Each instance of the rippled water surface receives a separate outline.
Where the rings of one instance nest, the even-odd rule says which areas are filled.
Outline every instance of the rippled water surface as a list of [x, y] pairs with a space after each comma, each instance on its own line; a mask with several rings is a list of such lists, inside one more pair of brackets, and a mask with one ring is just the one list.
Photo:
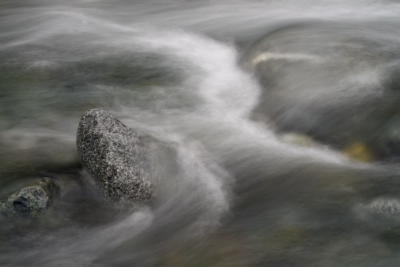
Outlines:
[[[46, 213], [33, 220], [25, 218], [0, 218], [0, 266], [167, 266], [269, 266], [273, 267], [290, 266], [363, 266], [400, 266], [400, 171], [398, 163], [400, 151], [400, 5], [395, 1], [234, 0], [191, 1], [187, 0], [117, 0], [113, 1], [97, 0], [1, 0], [0, 5], [0, 194], [1, 199], [38, 177], [51, 177], [61, 188], [61, 194]], [[102, 198], [91, 178], [79, 163], [75, 146], [76, 130], [80, 116], [89, 108], [102, 108], [110, 111], [124, 123], [168, 144], [168, 149], [154, 153], [156, 198], [148, 205], [135, 206], [110, 203]]]

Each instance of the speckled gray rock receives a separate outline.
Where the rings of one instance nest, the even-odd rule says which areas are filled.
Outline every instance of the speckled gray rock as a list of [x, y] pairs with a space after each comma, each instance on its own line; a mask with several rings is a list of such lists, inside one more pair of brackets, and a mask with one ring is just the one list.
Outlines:
[[29, 186], [24, 187], [18, 191], [9, 196], [7, 200], [1, 203], [0, 208], [3, 215], [10, 216], [36, 217], [45, 211], [51, 204], [54, 197], [58, 194], [59, 190], [58, 186], [49, 178], [43, 178], [36, 183]]
[[368, 203], [356, 205], [355, 210], [357, 217], [368, 224], [371, 225], [373, 229], [378, 230], [382, 230], [387, 229], [393, 227], [398, 227], [400, 224], [400, 200], [396, 198], [390, 197], [379, 197], [374, 199]]
[[138, 200], [142, 201], [150, 199], [153, 193], [153, 189], [150, 180], [150, 173], [148, 167], [146, 146], [143, 137], [133, 130], [126, 126], [108, 112], [98, 109], [94, 109], [86, 112], [82, 117], [78, 126], [77, 139], [78, 152], [83, 165], [95, 179], [104, 192], [106, 198], [116, 201], [125, 200]]

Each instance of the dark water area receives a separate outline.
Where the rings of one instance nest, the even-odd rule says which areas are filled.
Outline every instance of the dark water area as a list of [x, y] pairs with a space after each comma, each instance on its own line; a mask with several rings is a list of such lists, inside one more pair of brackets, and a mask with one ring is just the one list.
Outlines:
[[[173, 0], [128, 1], [76, 0], [71, 1], [43, 0], [15, 1], [1, 0], [0, 5], [0, 201], [39, 177], [50, 177], [61, 189], [50, 208], [38, 218], [0, 217], [0, 266], [167, 266], [259, 266], [396, 267], [400, 261], [400, 170], [398, 162], [400, 153], [400, 4], [395, 1], [270, 1], [217, 0], [205, 1]], [[134, 205], [112, 203], [102, 197], [92, 179], [79, 162], [76, 149], [76, 133], [80, 116], [90, 108], [102, 108], [110, 111], [124, 123], [168, 144], [169, 149], [153, 152], [155, 175], [151, 178], [157, 193], [151, 203]]]

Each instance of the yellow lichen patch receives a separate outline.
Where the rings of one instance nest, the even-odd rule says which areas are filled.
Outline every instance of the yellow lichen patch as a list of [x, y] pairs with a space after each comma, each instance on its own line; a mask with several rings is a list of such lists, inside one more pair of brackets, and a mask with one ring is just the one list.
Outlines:
[[374, 160], [374, 156], [372, 152], [364, 143], [360, 142], [355, 142], [344, 148], [343, 151], [347, 156], [353, 159], [364, 162], [370, 162]]

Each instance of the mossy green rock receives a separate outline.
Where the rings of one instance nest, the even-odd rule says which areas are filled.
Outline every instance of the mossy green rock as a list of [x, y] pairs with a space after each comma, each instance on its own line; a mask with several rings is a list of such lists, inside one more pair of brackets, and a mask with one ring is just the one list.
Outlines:
[[49, 208], [55, 196], [58, 194], [59, 190], [58, 186], [49, 178], [43, 178], [38, 182], [29, 186], [24, 187], [9, 196], [7, 200], [1, 203], [0, 207], [0, 211], [6, 216], [37, 217]]

